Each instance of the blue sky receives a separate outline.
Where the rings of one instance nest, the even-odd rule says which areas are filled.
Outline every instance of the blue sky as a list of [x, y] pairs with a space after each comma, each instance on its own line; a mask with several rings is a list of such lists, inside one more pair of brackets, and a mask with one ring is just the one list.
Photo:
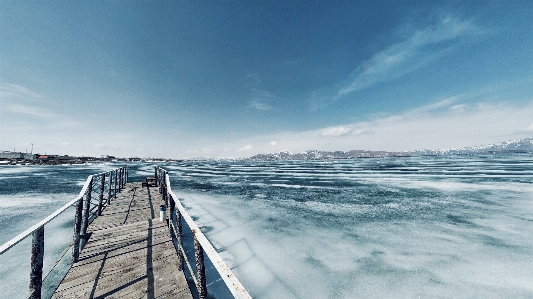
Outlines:
[[445, 1], [437, 4], [432, 1], [61, 1], [1, 1], [0, 5], [0, 150], [27, 151], [34, 143], [34, 152], [80, 155], [103, 155], [176, 158], [197, 157], [240, 157], [263, 153], [284, 151], [365, 149], [397, 151], [464, 147], [533, 136], [533, 1]]

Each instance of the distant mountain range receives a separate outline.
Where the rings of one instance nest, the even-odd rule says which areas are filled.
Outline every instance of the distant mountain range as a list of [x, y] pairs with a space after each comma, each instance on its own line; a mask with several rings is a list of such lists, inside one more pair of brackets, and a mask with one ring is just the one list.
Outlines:
[[533, 138], [526, 138], [524, 139], [512, 140], [486, 145], [453, 149], [429, 150], [419, 150], [409, 152], [415, 155], [460, 155], [483, 154], [491, 154], [514, 153], [524, 153], [533, 152]]
[[259, 154], [245, 159], [247, 160], [260, 161], [295, 160], [309, 160], [332, 159], [372, 158], [381, 157], [398, 157], [421, 156], [431, 156], [436, 155], [440, 156], [449, 155], [467, 155], [490, 154], [528, 153], [533, 153], [533, 138], [527, 138], [525, 139], [513, 140], [486, 145], [453, 149], [427, 150], [419, 150], [404, 152], [372, 151], [366, 150], [336, 151], [328, 151], [310, 150], [299, 153], [283, 152], [264, 154]]

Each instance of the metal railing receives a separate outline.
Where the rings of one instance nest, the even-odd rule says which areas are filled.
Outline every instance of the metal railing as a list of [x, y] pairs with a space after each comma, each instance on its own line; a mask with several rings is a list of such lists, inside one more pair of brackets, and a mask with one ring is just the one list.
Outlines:
[[[159, 187], [159, 191], [169, 209], [168, 220], [169, 229], [173, 232], [177, 239], [178, 255], [180, 260], [179, 265], [181, 271], [185, 262], [196, 286], [200, 299], [207, 299], [207, 291], [204, 258], [204, 252], [213, 265], [231, 293], [236, 298], [252, 298], [220, 256], [216, 250], [187, 212], [171, 189], [168, 171], [156, 166], [155, 171], [156, 182]], [[182, 218], [191, 230], [194, 237], [195, 263], [196, 274], [193, 270], [191, 264], [188, 259], [182, 243]]]
[[[103, 207], [109, 204], [111, 199], [126, 185], [128, 178], [128, 167], [124, 167], [111, 171], [88, 176], [83, 187], [77, 197], [63, 206], [41, 221], [7, 242], [0, 246], [0, 256], [31, 235], [32, 236], [31, 255], [31, 262], [29, 294], [29, 298], [41, 298], [42, 288], [42, 283], [68, 251], [70, 247], [73, 247], [72, 256], [73, 263], [79, 260], [79, 253], [85, 244], [87, 227], [97, 216], [101, 214]], [[74, 233], [72, 241], [69, 246], [65, 249], [58, 259], [43, 277], [44, 243], [45, 239], [44, 230], [45, 225], [74, 205], [76, 209], [74, 225]]]

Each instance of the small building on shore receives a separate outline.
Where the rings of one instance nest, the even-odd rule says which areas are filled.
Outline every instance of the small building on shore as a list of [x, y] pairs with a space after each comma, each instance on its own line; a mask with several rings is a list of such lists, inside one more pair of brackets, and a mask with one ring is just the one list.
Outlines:
[[33, 160], [35, 159], [37, 155], [33, 154], [23, 153], [19, 152], [15, 152], [3, 151], [4, 152], [0, 152], [0, 160], [15, 160], [19, 161], [24, 160]]

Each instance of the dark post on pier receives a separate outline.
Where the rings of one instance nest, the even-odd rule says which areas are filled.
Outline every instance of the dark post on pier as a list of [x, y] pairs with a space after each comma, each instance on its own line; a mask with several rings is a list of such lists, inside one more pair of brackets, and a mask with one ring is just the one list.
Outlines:
[[31, 262], [30, 287], [30, 299], [41, 299], [42, 280], [43, 268], [44, 246], [44, 226], [42, 226], [33, 232], [32, 237]]

